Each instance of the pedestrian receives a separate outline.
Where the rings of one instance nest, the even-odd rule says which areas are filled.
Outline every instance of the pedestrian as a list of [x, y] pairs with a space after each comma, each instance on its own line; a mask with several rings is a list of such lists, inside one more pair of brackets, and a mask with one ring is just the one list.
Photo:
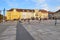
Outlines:
[[28, 19], [28, 23], [30, 24], [30, 19]]
[[57, 23], [57, 18], [55, 18], [55, 27]]
[[41, 17], [39, 17], [39, 24], [41, 21]]
[[19, 21], [21, 23], [22, 23], [20, 19]]

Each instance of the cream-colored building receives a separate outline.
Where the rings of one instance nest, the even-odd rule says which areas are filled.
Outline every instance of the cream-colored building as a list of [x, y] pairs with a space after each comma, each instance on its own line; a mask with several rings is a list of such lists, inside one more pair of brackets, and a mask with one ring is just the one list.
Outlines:
[[6, 18], [8, 19], [5, 20], [10, 20], [19, 19], [20, 15], [19, 12], [16, 11], [16, 9], [9, 9], [11, 10], [7, 10], [6, 14]]
[[44, 10], [39, 10], [38, 15], [41, 19], [46, 19], [44, 18], [48, 19], [48, 11]]
[[30, 18], [34, 16], [34, 10], [26, 9], [9, 9], [11, 10], [7, 10], [6, 15], [7, 19], [5, 20], [9, 20], [20, 19], [32, 19]]
[[44, 19], [44, 18], [48, 18], [48, 12], [45, 10], [40, 10], [28, 9], [20, 9], [12, 8], [14, 9], [7, 10], [6, 13], [6, 17], [7, 19], [5, 20], [12, 20], [19, 19], [17, 20], [26, 19], [31, 19], [32, 17], [36, 18], [36, 17]]

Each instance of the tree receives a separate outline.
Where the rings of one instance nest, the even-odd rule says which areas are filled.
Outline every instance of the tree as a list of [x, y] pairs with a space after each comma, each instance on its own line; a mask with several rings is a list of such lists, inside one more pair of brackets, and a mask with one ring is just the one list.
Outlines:
[[4, 21], [3, 20], [3, 15], [0, 14], [0, 22]]
[[3, 19], [3, 15], [0, 14], [0, 20], [2, 20]]

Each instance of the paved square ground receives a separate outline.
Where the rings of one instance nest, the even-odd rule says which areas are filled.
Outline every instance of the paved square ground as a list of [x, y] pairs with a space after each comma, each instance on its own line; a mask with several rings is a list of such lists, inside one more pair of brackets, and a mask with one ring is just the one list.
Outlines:
[[0, 40], [16, 40], [16, 28], [17, 22], [7, 22], [3, 23], [0, 23]]
[[35, 40], [60, 40], [60, 20], [57, 21], [57, 25], [56, 26], [54, 25], [55, 21], [56, 20], [42, 20], [39, 24], [39, 21], [35, 20], [34, 21], [30, 21], [30, 23], [26, 22], [24, 22], [22, 23], [24, 27], [32, 36]]
[[[24, 33], [23, 30], [19, 30], [20, 29], [22, 28], [23, 29], [23, 27], [28, 31], [35, 40], [60, 40], [60, 20], [57, 21], [57, 25], [56, 26], [54, 24], [55, 23], [55, 20], [42, 20], [42, 21], [33, 20], [33, 21], [31, 20], [30, 22], [23, 22], [23, 23], [19, 24], [20, 22], [18, 23], [18, 28], [17, 29], [18, 29], [18, 34], [20, 32], [21, 33], [21, 32]], [[17, 27], [17, 22], [7, 22], [3, 24], [3, 23], [0, 24], [0, 27], [4, 27], [2, 29], [0, 28], [1, 31], [0, 32], [2, 32], [0, 33], [0, 40], [16, 40], [16, 27]], [[4, 30], [1, 30], [4, 29]], [[24, 36], [24, 35], [21, 35]], [[24, 26], [22, 27], [22, 26]], [[27, 36], [27, 34], [26, 35]], [[21, 24], [22, 24], [22, 25]], [[18, 36], [17, 37], [18, 37]], [[19, 38], [20, 38], [20, 37]]]

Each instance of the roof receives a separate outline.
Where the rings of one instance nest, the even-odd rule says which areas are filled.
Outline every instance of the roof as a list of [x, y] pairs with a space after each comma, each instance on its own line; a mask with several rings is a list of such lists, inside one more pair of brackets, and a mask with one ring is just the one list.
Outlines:
[[[21, 12], [28, 12], [26, 11], [31, 12], [35, 12], [35, 10], [29, 9], [16, 9], [16, 11]], [[11, 10], [6, 10], [9, 11], [13, 11], [15, 9], [9, 9]]]
[[55, 12], [52, 12], [48, 11], [49, 14], [55, 14]]
[[59, 10], [54, 13], [56, 13], [60, 12], [60, 8]]
[[9, 11], [13, 11], [15, 9], [8, 9], [10, 10], [6, 10]]
[[40, 13], [40, 11], [46, 13], [44, 12], [49, 12], [47, 10], [41, 9], [43, 10], [39, 10]]
[[26, 11], [30, 12], [34, 12], [34, 10], [28, 9], [16, 9], [16, 11], [23, 12], [28, 12]]

